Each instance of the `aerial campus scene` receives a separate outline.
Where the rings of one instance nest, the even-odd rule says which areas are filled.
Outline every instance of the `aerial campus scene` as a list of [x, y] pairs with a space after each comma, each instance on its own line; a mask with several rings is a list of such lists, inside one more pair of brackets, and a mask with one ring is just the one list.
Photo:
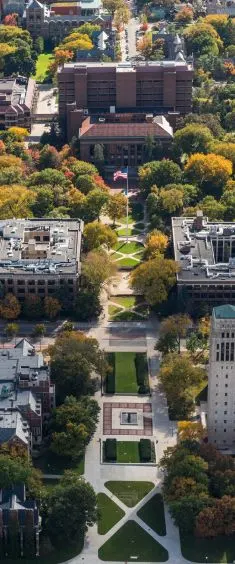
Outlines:
[[235, 0], [47, 0], [1, 0], [0, 47], [0, 559], [3, 564], [82, 564], [151, 562], [229, 564], [235, 563]]

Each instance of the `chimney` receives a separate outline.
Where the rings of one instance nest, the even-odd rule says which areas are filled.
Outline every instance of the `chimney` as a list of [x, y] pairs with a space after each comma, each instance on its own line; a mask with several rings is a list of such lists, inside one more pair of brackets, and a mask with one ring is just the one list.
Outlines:
[[203, 212], [200, 210], [198, 210], [196, 214], [196, 216], [193, 222], [193, 229], [196, 231], [200, 231], [203, 227]]
[[145, 119], [147, 123], [153, 123], [153, 114], [146, 114]]

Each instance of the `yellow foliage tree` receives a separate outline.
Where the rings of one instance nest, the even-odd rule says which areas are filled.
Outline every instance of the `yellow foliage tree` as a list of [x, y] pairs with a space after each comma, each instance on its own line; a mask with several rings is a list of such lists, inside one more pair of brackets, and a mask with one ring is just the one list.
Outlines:
[[16, 127], [18, 126], [13, 126], [8, 129], [8, 133], [13, 135], [15, 140], [20, 142], [25, 140], [28, 135], [28, 131], [26, 128]]
[[163, 233], [159, 230], [155, 229], [155, 230], [149, 233], [146, 239], [146, 244], [145, 255], [147, 259], [155, 258], [159, 253], [163, 254], [166, 249], [168, 245], [168, 237]]
[[22, 168], [23, 164], [22, 160], [20, 158], [13, 155], [0, 155], [0, 170], [6, 168], [13, 167]]
[[180, 441], [189, 440], [201, 440], [206, 436], [206, 432], [201, 423], [202, 422], [183, 421], [179, 421], [178, 424], [178, 437]]
[[34, 202], [35, 198], [35, 193], [27, 189], [26, 187], [17, 185], [5, 186], [0, 186], [0, 219], [12, 218], [13, 217], [19, 218], [28, 217], [32, 215], [32, 213], [30, 209], [30, 205]]
[[201, 153], [196, 153], [189, 158], [185, 168], [185, 174], [188, 181], [198, 184], [198, 186], [205, 190], [205, 192], [210, 193], [213, 195], [220, 195], [222, 189], [232, 174], [232, 162], [224, 157], [223, 156], [212, 153], [205, 155]]
[[81, 34], [77, 32], [76, 33], [72, 33], [65, 37], [63, 41], [55, 51], [62, 50], [66, 49], [66, 50], [74, 53], [78, 50], [91, 50], [93, 46], [93, 44], [90, 38], [87, 34]]

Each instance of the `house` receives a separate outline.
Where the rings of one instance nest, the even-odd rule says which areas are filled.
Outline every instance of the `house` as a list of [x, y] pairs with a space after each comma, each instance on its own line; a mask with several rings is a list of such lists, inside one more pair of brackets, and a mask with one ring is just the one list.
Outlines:
[[0, 446], [7, 444], [10, 447], [14, 447], [19, 448], [20, 451], [25, 449], [28, 453], [31, 451], [32, 443], [32, 437], [30, 429], [28, 422], [24, 419], [22, 415], [18, 409], [0, 409]]
[[41, 521], [36, 501], [31, 499], [26, 499], [25, 484], [17, 484], [8, 489], [0, 489], [0, 553], [2, 557], [9, 556], [15, 558], [20, 557], [34, 557], [39, 555], [39, 534]]

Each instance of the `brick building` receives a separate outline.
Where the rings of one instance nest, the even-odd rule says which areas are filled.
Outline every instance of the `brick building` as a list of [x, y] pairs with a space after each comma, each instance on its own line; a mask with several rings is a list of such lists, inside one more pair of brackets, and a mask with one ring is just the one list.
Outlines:
[[0, 489], [0, 537], [1, 555], [3, 558], [11, 555], [13, 550], [15, 558], [24, 556], [28, 557], [39, 556], [39, 536], [41, 521], [36, 501], [32, 499], [26, 498], [25, 484], [13, 484], [11, 488], [7, 489]]
[[31, 130], [31, 114], [33, 113], [36, 101], [36, 82], [31, 78], [27, 79], [15, 78], [2, 78], [0, 81], [0, 129], [5, 129], [14, 126], [19, 126]]
[[[82, 122], [82, 126], [79, 130], [80, 148], [80, 159], [92, 162], [94, 158], [95, 145], [101, 144], [104, 151], [105, 162], [109, 165], [118, 167], [125, 166], [136, 167], [142, 163], [144, 159], [146, 139], [150, 136], [156, 145], [167, 153], [168, 148], [173, 138], [173, 130], [166, 119], [162, 116], [145, 115], [147, 116], [129, 114], [119, 115], [119, 121], [111, 122], [91, 123], [89, 116]], [[71, 121], [69, 126], [69, 130], [72, 137], [72, 130], [73, 122]], [[137, 119], [139, 116], [139, 121], [132, 121]], [[143, 116], [146, 120], [140, 120]]]

